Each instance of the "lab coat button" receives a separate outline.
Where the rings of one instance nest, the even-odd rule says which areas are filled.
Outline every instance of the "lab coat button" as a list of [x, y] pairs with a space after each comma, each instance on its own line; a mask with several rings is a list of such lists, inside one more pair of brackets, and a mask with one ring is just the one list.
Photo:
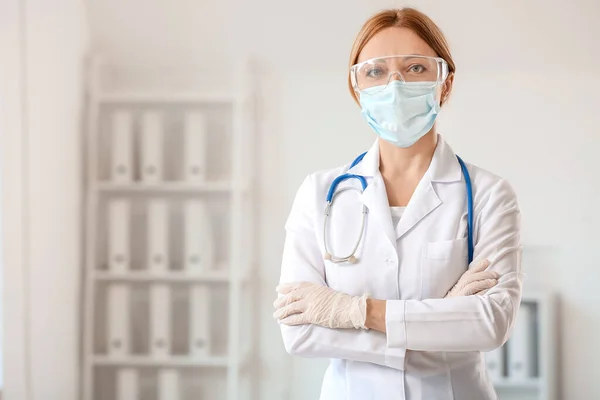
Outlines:
[[392, 264], [393, 261], [392, 258], [386, 258], [385, 262], [388, 264]]

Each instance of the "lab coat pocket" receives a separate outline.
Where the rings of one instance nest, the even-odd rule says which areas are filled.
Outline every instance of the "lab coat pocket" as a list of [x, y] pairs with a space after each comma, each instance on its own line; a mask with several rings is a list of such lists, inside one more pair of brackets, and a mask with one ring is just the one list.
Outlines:
[[421, 299], [436, 298], [443, 298], [459, 279], [468, 268], [468, 255], [467, 238], [460, 239], [426, 243], [423, 250], [422, 261], [422, 274]]

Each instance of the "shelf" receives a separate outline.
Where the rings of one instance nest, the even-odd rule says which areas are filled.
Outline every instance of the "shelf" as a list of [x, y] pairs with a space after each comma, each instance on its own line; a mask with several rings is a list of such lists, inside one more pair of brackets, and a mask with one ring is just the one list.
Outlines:
[[[159, 358], [143, 355], [116, 356], [100, 355], [95, 355], [92, 359], [92, 364], [100, 366], [120, 366], [143, 367], [226, 367], [230, 366], [231, 359], [225, 355], [220, 356], [192, 357], [182, 355]], [[238, 367], [242, 368], [250, 366], [251, 361], [254, 354], [252, 350], [248, 349], [239, 361]]]
[[158, 281], [163, 282], [186, 283], [199, 282], [230, 282], [229, 271], [225, 270], [218, 270], [199, 274], [195, 274], [179, 271], [175, 271], [163, 274], [150, 273], [146, 271], [137, 271], [122, 273], [117, 273], [105, 271], [95, 271], [94, 275], [97, 280], [104, 281], [140, 282], [154, 282]]
[[[140, 270], [121, 273], [117, 273], [105, 270], [95, 270], [93, 276], [96, 280], [109, 282], [113, 281], [124, 282], [161, 282], [184, 283], [216, 283], [220, 282], [224, 283], [228, 283], [232, 281], [227, 265], [220, 265], [216, 270], [199, 273], [190, 273], [183, 271], [171, 271], [161, 274], [151, 273], [146, 270]], [[254, 272], [251, 268], [240, 273], [239, 278], [241, 282], [245, 283], [253, 276]]]
[[540, 382], [539, 378], [532, 378], [528, 380], [513, 380], [506, 378], [508, 379], [495, 380], [493, 383], [494, 387], [498, 389], [515, 389], [536, 390], [540, 388]]
[[229, 93], [204, 93], [182, 92], [178, 93], [142, 92], [110, 92], [108, 93], [103, 93], [98, 96], [98, 101], [102, 103], [161, 103], [163, 104], [168, 103], [215, 104], [233, 104], [238, 98], [235, 94]]
[[213, 356], [198, 358], [194, 358], [186, 356], [173, 356], [166, 358], [155, 358], [148, 356], [123, 356], [119, 357], [115, 356], [97, 355], [93, 357], [93, 364], [99, 366], [119, 366], [142, 367], [228, 367], [229, 359], [227, 356]]
[[218, 193], [224, 193], [232, 190], [233, 186], [230, 182], [224, 181], [218, 182], [213, 182], [196, 183], [180, 182], [166, 182], [153, 184], [140, 182], [132, 183], [99, 182], [95, 186], [100, 192], [113, 193], [189, 193], [209, 192]]

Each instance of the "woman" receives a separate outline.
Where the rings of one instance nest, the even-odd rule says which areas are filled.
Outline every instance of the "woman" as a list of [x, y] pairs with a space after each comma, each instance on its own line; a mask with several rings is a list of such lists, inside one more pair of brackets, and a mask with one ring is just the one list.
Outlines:
[[[497, 398], [486, 371], [482, 352], [498, 348], [506, 342], [520, 304], [522, 281], [520, 266], [520, 214], [515, 194], [507, 181], [475, 166], [466, 165], [473, 188], [473, 262], [469, 265], [468, 221], [466, 179], [456, 155], [435, 129], [435, 118], [451, 93], [455, 66], [443, 33], [428, 17], [412, 8], [380, 12], [364, 23], [351, 52], [349, 86], [377, 140], [361, 161], [308, 176], [300, 187], [286, 225], [286, 237], [275, 316], [280, 322], [286, 350], [293, 355], [332, 359], [322, 384], [321, 399], [375, 400], [484, 400]], [[333, 206], [326, 209], [328, 192], [335, 178], [346, 173], [364, 178], [342, 180], [336, 187]]]

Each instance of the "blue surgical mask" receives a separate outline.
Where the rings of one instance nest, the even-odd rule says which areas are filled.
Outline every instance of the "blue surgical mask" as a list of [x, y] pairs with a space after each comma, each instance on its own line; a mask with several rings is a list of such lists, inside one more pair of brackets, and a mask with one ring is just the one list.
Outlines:
[[406, 148], [411, 146], [432, 129], [441, 107], [436, 99], [437, 84], [433, 86], [432, 82], [405, 82], [394, 80], [384, 88], [379, 86], [363, 90], [360, 95], [360, 102], [362, 109], [362, 113], [369, 124], [379, 137], [401, 148]]

